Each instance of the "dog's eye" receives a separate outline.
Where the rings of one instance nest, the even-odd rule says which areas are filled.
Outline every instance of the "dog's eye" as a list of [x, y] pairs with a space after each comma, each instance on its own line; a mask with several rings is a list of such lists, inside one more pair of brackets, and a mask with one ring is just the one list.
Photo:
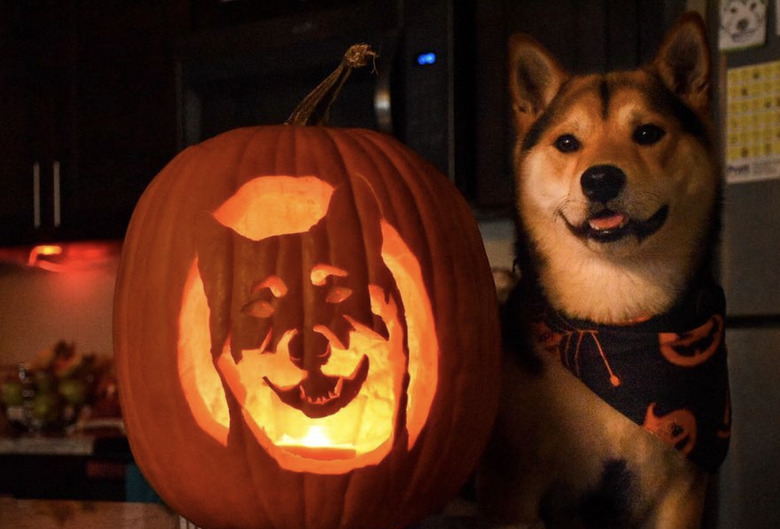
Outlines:
[[581, 145], [579, 141], [576, 137], [571, 134], [564, 134], [559, 137], [555, 140], [554, 145], [560, 152], [565, 153], [573, 152], [578, 150]]
[[652, 124], [646, 124], [638, 127], [635, 130], [632, 137], [635, 142], [641, 145], [651, 145], [657, 143], [665, 134], [664, 130], [656, 125]]
[[245, 304], [241, 309], [243, 313], [258, 319], [270, 318], [275, 312], [275, 308], [272, 302], [260, 299], [258, 299]]

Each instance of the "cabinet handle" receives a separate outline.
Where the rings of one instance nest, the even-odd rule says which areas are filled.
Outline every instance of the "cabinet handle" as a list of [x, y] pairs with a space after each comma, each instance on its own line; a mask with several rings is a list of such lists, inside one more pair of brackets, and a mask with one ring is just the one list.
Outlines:
[[61, 204], [60, 181], [60, 161], [54, 161], [52, 165], [53, 196], [53, 223], [55, 228], [60, 227], [61, 221]]
[[35, 229], [40, 228], [41, 224], [41, 212], [40, 189], [40, 163], [36, 161], [33, 165], [33, 224]]

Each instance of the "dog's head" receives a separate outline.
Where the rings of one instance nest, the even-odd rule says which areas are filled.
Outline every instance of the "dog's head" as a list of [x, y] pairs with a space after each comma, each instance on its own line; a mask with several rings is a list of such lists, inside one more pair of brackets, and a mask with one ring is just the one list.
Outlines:
[[703, 22], [697, 15], [687, 15], [668, 33], [651, 65], [632, 71], [571, 77], [544, 48], [527, 36], [514, 36], [510, 43], [510, 86], [517, 137], [515, 154], [519, 218], [536, 263], [536, 271], [552, 305], [574, 316], [605, 322], [620, 321], [662, 312], [670, 307], [700, 263], [710, 233], [719, 185], [717, 165], [709, 136], [708, 117], [710, 101], [710, 59]]

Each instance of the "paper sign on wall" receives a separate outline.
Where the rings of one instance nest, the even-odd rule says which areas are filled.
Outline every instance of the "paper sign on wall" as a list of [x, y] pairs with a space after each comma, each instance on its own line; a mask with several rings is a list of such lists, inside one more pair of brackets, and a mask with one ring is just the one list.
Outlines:
[[719, 46], [720, 50], [735, 50], [764, 44], [766, 37], [766, 28], [767, 0], [720, 0], [720, 15]]
[[727, 167], [726, 176], [728, 182], [733, 183], [774, 178], [780, 178], [780, 61], [729, 69], [727, 73], [727, 104], [726, 125], [727, 129], [726, 156]]

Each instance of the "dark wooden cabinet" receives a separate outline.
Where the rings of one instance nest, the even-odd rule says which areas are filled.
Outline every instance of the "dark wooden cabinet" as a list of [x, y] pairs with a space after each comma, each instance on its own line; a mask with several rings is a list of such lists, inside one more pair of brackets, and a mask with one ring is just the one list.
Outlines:
[[25, 236], [31, 236], [34, 221], [33, 203], [34, 199], [33, 178], [33, 114], [34, 102], [30, 91], [31, 81], [31, 72], [27, 65], [27, 51], [15, 10], [10, 8], [16, 4], [2, 2], [0, 6], [0, 239], [4, 239], [11, 225], [18, 231], [24, 226], [28, 232]]
[[[98, 437], [91, 441], [92, 446], [88, 453], [68, 453], [62, 446], [74, 446], [65, 438], [21, 438], [10, 441], [6, 438], [0, 453], [0, 495], [20, 499], [49, 499], [123, 501], [134, 493], [133, 489], [149, 486], [139, 477], [125, 436]], [[18, 449], [10, 449], [8, 444], [15, 445]]]
[[177, 148], [175, 75], [172, 53], [178, 10], [176, 2], [69, 0], [31, 0], [1, 3], [2, 35], [0, 93], [2, 180], [0, 191], [0, 244], [24, 244], [32, 242], [122, 237], [133, 207], [146, 185], [175, 153]]
[[173, 43], [176, 11], [170, 2], [112, 0], [101, 2], [89, 2], [95, 7], [76, 10], [72, 15], [75, 46], [72, 76], [74, 88], [71, 136], [69, 140], [71, 171], [64, 192], [64, 208], [73, 213], [63, 220], [63, 227], [81, 236], [85, 227], [102, 226], [103, 236], [121, 235], [136, 201], [148, 183], [176, 153], [176, 99]]
[[[208, 56], [239, 56], [274, 42], [282, 52], [288, 51], [281, 43], [302, 38], [299, 32], [311, 32], [312, 43], [322, 30], [316, 23], [329, 13], [347, 12], [362, 5], [375, 9], [381, 2], [362, 0], [314, 0], [310, 2], [190, 0], [0, 0], [0, 246], [45, 241], [122, 237], [131, 212], [145, 186], [186, 141], [191, 73], [209, 69]], [[513, 136], [506, 85], [506, 42], [511, 33], [524, 30], [542, 42], [573, 72], [633, 67], [651, 58], [664, 32], [684, 8], [685, 0], [597, 0], [481, 0], [460, 3], [452, 33], [456, 41], [452, 51], [455, 104], [452, 116], [459, 139], [451, 151], [466, 170], [458, 183], [478, 213], [507, 215], [513, 204], [511, 157]], [[415, 9], [408, 7], [406, 16], [393, 21], [409, 47], [427, 48], [415, 39]], [[415, 84], [407, 64], [400, 101], [425, 90], [423, 82]], [[267, 89], [291, 94], [289, 86], [274, 80]], [[199, 42], [205, 50], [190, 58], [188, 43]], [[355, 22], [338, 16], [338, 27], [356, 28]], [[447, 127], [428, 123], [431, 138]], [[236, 67], [241, 75], [249, 73], [242, 63]], [[214, 89], [227, 89], [221, 77]], [[253, 119], [252, 111], [243, 111], [242, 118]], [[287, 27], [290, 20], [304, 21]], [[300, 72], [301, 63], [291, 62]]]
[[82, 456], [25, 455], [0, 455], [0, 468], [2, 472], [0, 479], [0, 494], [20, 499], [55, 499], [105, 501], [125, 501], [125, 479], [126, 463], [118, 461]]

